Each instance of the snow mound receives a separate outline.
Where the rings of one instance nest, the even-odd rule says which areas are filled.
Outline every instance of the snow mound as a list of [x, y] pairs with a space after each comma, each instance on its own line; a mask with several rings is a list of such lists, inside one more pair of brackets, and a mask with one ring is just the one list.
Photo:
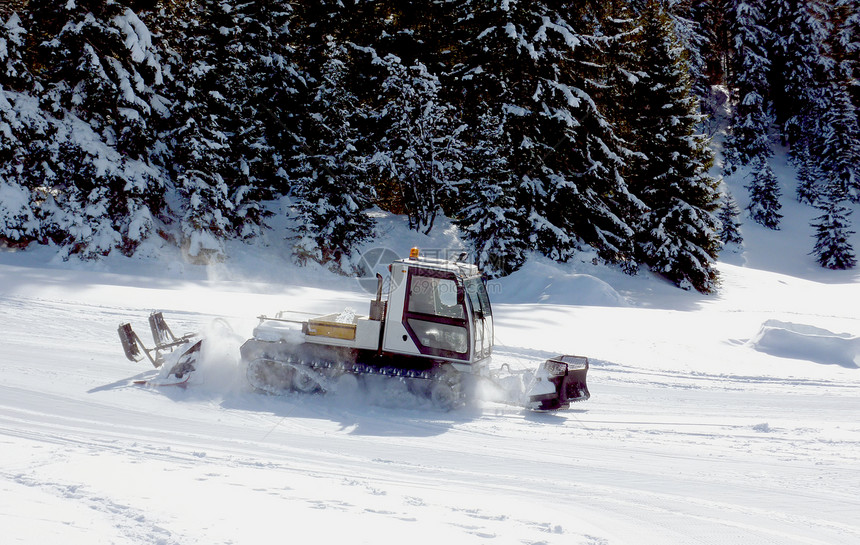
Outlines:
[[799, 359], [825, 364], [834, 364], [849, 368], [860, 368], [860, 337], [844, 333], [834, 333], [828, 330], [808, 325], [772, 320], [768, 320], [763, 323], [759, 332], [751, 342], [752, 347], [761, 352], [780, 357]]
[[567, 272], [559, 265], [536, 261], [529, 261], [521, 270], [507, 277], [493, 282], [490, 288], [492, 300], [507, 303], [534, 303], [564, 305], [621, 307], [629, 306], [629, 301], [606, 282], [590, 274], [573, 273]]

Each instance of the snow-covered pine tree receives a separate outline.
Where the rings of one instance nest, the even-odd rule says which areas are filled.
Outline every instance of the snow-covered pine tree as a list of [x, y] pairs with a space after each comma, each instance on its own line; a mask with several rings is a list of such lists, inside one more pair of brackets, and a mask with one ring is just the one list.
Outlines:
[[[701, 89], [706, 92], [710, 91], [713, 85], [725, 82], [726, 60], [730, 50], [728, 25], [725, 2], [712, 0], [692, 0], [691, 16], [698, 24], [704, 39], [705, 46], [701, 53], [704, 63], [704, 80], [698, 80], [708, 87]], [[715, 110], [708, 110], [706, 114], [711, 115], [715, 114]], [[710, 103], [709, 107], [715, 107], [717, 104]], [[700, 97], [704, 102], [704, 96]]]
[[706, 173], [714, 161], [704, 136], [695, 133], [700, 117], [697, 100], [692, 94], [690, 78], [683, 50], [679, 45], [673, 26], [658, 0], [649, 0], [642, 13], [643, 33], [642, 69], [648, 73], [637, 86], [637, 102], [640, 106], [639, 115], [634, 122], [638, 129], [638, 150], [648, 158], [637, 162], [633, 172], [634, 189], [649, 208], [638, 237], [638, 246], [642, 261], [650, 265], [652, 269], [683, 287], [709, 292], [716, 286], [717, 274], [713, 264], [720, 246], [716, 221], [712, 213], [717, 207], [718, 199], [717, 182]]
[[849, 201], [860, 203], [860, 125], [856, 108], [851, 100], [850, 91], [851, 80], [850, 67], [839, 60], [848, 55], [839, 39], [835, 38], [830, 43], [830, 51], [834, 62], [827, 64], [825, 74], [826, 81], [822, 91], [823, 114], [817, 124], [817, 132], [811, 136], [806, 167], [802, 172], [809, 178], [803, 180], [802, 188], [810, 192], [816, 205], [824, 213], [813, 221], [812, 225], [816, 232], [816, 243], [812, 252], [823, 267], [834, 269], [846, 269], [856, 267], [856, 257], [849, 240], [851, 234], [849, 220], [851, 209], [845, 204]]
[[[528, 252], [535, 248], [532, 238], [533, 219], [538, 216], [540, 193], [525, 174], [538, 168], [538, 156], [534, 148], [522, 146], [532, 113], [524, 107], [523, 91], [517, 88], [523, 78], [526, 54], [504, 31], [508, 22], [508, 12], [492, 2], [471, 0], [455, 8], [453, 32], [456, 58], [462, 60], [451, 67], [453, 77], [452, 86], [460, 97], [457, 103], [468, 129], [463, 132], [469, 151], [465, 164], [467, 182], [461, 187], [460, 200], [463, 210], [455, 215], [458, 226], [471, 247], [477, 264], [489, 275], [495, 277], [504, 276], [518, 270], [526, 261]], [[523, 11], [524, 5], [511, 4], [509, 9]]]
[[514, 150], [511, 132], [522, 116], [519, 110], [506, 107], [503, 98], [510, 100], [508, 75], [491, 68], [495, 60], [489, 52], [496, 50], [501, 33], [483, 33], [487, 26], [495, 22], [490, 11], [484, 11], [476, 18], [472, 10], [476, 7], [486, 10], [488, 6], [468, 2], [454, 10], [454, 28], [455, 56], [463, 59], [464, 63], [455, 63], [450, 69], [452, 94], [460, 97], [456, 105], [463, 113], [463, 121], [468, 128], [462, 133], [468, 150], [464, 163], [464, 181], [458, 195], [460, 210], [452, 214], [460, 230], [470, 246], [477, 265], [491, 278], [512, 274], [524, 264], [530, 250], [531, 210], [537, 196], [523, 192], [522, 177], [515, 172], [516, 161], [512, 161]]
[[723, 197], [718, 215], [721, 226], [719, 232], [719, 237], [724, 246], [732, 244], [739, 245], [743, 244], [743, 238], [740, 230], [741, 224], [738, 219], [740, 212], [738, 206], [731, 193], [726, 192]]
[[352, 22], [362, 24], [352, 29], [357, 35], [368, 34], [371, 41], [355, 42], [370, 46], [376, 50], [379, 57], [384, 57], [390, 54], [399, 58], [404, 66], [413, 66], [417, 63], [424, 64], [429, 72], [441, 78], [451, 52], [450, 28], [456, 2], [444, 0], [353, 0], [357, 10], [366, 12], [361, 19], [352, 18]]
[[606, 10], [599, 19], [599, 33], [603, 38], [603, 60], [605, 84], [601, 93], [596, 97], [607, 117], [614, 127], [617, 136], [628, 143], [635, 139], [635, 127], [631, 126], [637, 107], [635, 100], [635, 86], [644, 75], [640, 70], [641, 35], [642, 31], [641, 22], [634, 11], [630, 9], [629, 0], [611, 0], [606, 3]]
[[0, 244], [25, 245], [38, 236], [40, 231], [39, 223], [33, 208], [33, 197], [28, 184], [28, 170], [24, 164], [31, 159], [28, 153], [29, 144], [35, 133], [46, 128], [47, 122], [40, 114], [33, 98], [26, 93], [32, 90], [32, 78], [23, 60], [22, 54], [25, 45], [26, 33], [17, 14], [11, 14], [7, 19], [0, 19]]
[[836, 61], [840, 63], [844, 73], [848, 75], [851, 82], [849, 89], [855, 107], [860, 109], [860, 6], [856, 0], [835, 0], [834, 7], [834, 40], [837, 51], [834, 56]]
[[21, 127], [19, 112], [13, 104], [20, 95], [15, 91], [31, 91], [32, 78], [23, 60], [22, 53], [25, 46], [26, 33], [17, 14], [12, 14], [6, 19], [0, 19], [0, 176], [17, 178], [21, 174], [15, 172], [14, 164], [20, 161], [21, 145], [17, 132]]
[[44, 0], [32, 0], [29, 4], [31, 26], [39, 39], [37, 64], [42, 66], [41, 76], [48, 89], [45, 98], [55, 108], [64, 109], [89, 123], [98, 131], [107, 130], [109, 143], [124, 155], [137, 159], [146, 153], [156, 136], [149, 126], [149, 119], [156, 113], [165, 110], [157, 89], [163, 82], [162, 71], [149, 29], [132, 10], [113, 0], [80, 0], [63, 4]]
[[556, 66], [542, 75], [536, 86], [541, 104], [535, 110], [544, 112], [540, 119], [541, 129], [548, 138], [557, 129], [561, 141], [553, 145], [556, 153], [546, 158], [546, 164], [552, 166], [547, 181], [548, 195], [547, 218], [555, 225], [561, 226], [577, 243], [583, 242], [594, 248], [603, 259], [628, 265], [634, 254], [633, 236], [638, 218], [645, 206], [629, 192], [624, 170], [630, 157], [629, 145], [619, 137], [597, 102], [605, 85], [604, 76], [605, 68], [591, 61], [602, 58], [603, 41], [594, 39], [596, 18], [588, 5], [570, 2], [557, 12], [551, 11], [545, 31], [548, 36], [545, 61]]
[[812, 153], [810, 149], [795, 149], [792, 160], [796, 164], [797, 170], [798, 184], [796, 190], [796, 197], [799, 202], [814, 205], [819, 200], [821, 192], [820, 182], [824, 177], [822, 173], [821, 166], [818, 162], [812, 159]]
[[407, 215], [413, 228], [428, 231], [455, 189], [447, 175], [460, 165], [455, 158], [460, 144], [456, 136], [456, 112], [442, 93], [445, 66], [439, 61], [448, 39], [444, 20], [451, 3], [444, 0], [378, 1], [354, 0], [346, 2], [329, 0], [300, 7], [303, 39], [318, 48], [329, 35], [349, 50], [349, 90], [357, 99], [358, 109], [349, 121], [362, 137], [356, 143], [356, 155], [367, 167], [365, 178], [375, 191], [375, 204], [386, 210]]
[[854, 202], [860, 202], [860, 127], [858, 123], [857, 109], [853, 107], [847, 87], [843, 81], [832, 81], [826, 92], [826, 102], [829, 106], [819, 124], [819, 133], [814, 137], [811, 150], [815, 157], [817, 177], [817, 185], [831, 192], [835, 191]]
[[798, 167], [800, 182], [796, 191], [800, 201], [815, 205], [819, 199], [835, 190], [856, 202], [860, 200], [860, 183], [857, 172], [860, 161], [860, 129], [856, 105], [852, 103], [851, 88], [854, 83], [851, 62], [843, 62], [850, 57], [850, 40], [839, 29], [843, 28], [843, 19], [849, 16], [850, 11], [831, 6], [830, 10], [819, 10], [820, 18], [829, 17], [819, 23], [830, 22], [827, 28], [833, 30], [825, 44], [819, 44], [819, 49], [828, 56], [820, 58], [815, 68], [812, 96], [816, 99], [810, 106], [808, 115], [795, 125], [803, 130], [792, 146], [792, 158]]
[[33, 78], [31, 73], [24, 60], [24, 51], [26, 47], [26, 31], [22, 25], [21, 17], [16, 13], [12, 13], [5, 19], [0, 16], [0, 86], [7, 90], [23, 91], [32, 90]]
[[[127, 196], [124, 200], [120, 192], [126, 184], [127, 171], [123, 170], [123, 158], [116, 150], [102, 142], [89, 124], [72, 117], [71, 122], [62, 124], [56, 134], [58, 148], [55, 155], [56, 163], [50, 166], [57, 174], [54, 190], [39, 208], [44, 232], [53, 240], [61, 244], [60, 255], [65, 259], [74, 254], [83, 259], [92, 259], [108, 255], [116, 247], [128, 254], [132, 252], [120, 229], [125, 226], [131, 234], [136, 228], [141, 241], [152, 227], [155, 220], [145, 205], [130, 220], [124, 215], [136, 203]], [[55, 190], [59, 187], [63, 188], [61, 192]]]
[[[253, 85], [246, 106], [263, 131], [262, 140], [255, 145], [261, 168], [256, 168], [266, 187], [270, 187], [274, 195], [291, 195], [294, 189], [290, 163], [303, 144], [301, 133], [301, 122], [307, 110], [308, 101], [300, 97], [300, 91], [308, 91], [305, 72], [296, 50], [314, 51], [321, 42], [307, 35], [300, 41], [296, 38], [308, 30], [306, 26], [297, 29], [296, 10], [308, 10], [325, 2], [310, 2], [294, 3], [287, 0], [268, 0], [261, 3], [269, 14], [260, 13], [260, 43], [258, 47], [260, 56], [250, 75]], [[320, 25], [327, 18], [321, 17], [317, 21]], [[260, 198], [265, 199], [265, 191], [261, 191]]]
[[43, 142], [51, 161], [57, 162], [49, 168], [58, 176], [48, 176], [44, 185], [51, 195], [42, 211], [46, 225], [53, 225], [52, 238], [64, 247], [64, 252], [76, 253], [85, 258], [104, 255], [116, 248], [126, 254], [132, 254], [139, 244], [154, 232], [154, 217], [163, 205], [163, 179], [150, 160], [149, 154], [156, 137], [150, 120], [164, 111], [164, 105], [157, 90], [162, 83], [162, 73], [151, 34], [146, 26], [131, 9], [111, 0], [96, 0], [59, 3], [42, 0], [31, 0], [28, 5], [28, 26], [32, 30], [36, 47], [32, 60], [42, 87], [42, 103], [59, 122], [51, 141]]
[[[604, 114], [618, 141], [618, 152], [623, 161], [619, 173], [629, 184], [632, 167], [646, 158], [641, 152], [637, 151], [639, 138], [637, 122], [640, 106], [637, 102], [636, 89], [646, 75], [640, 60], [642, 48], [642, 20], [627, 0], [614, 0], [603, 3], [604, 9], [597, 14], [598, 27], [595, 36], [601, 43], [602, 55], [596, 64], [601, 68], [599, 75], [591, 79], [595, 83], [593, 96], [600, 110]], [[634, 195], [633, 200], [634, 205], [625, 212], [626, 221], [634, 231], [639, 231], [647, 206]], [[635, 236], [631, 236], [629, 243], [633, 248], [621, 260], [622, 269], [631, 274], [635, 274], [640, 266], [635, 248]]]
[[[593, 97], [600, 67], [591, 62], [600, 56], [598, 41], [591, 36], [595, 27], [581, 28], [577, 26], [594, 25], [594, 17], [586, 17], [588, 8], [574, 3], [553, 4], [552, 8], [545, 2], [499, 4], [491, 1], [475, 1], [461, 5], [460, 30], [466, 34], [460, 41], [463, 63], [460, 67], [465, 112], [476, 112], [490, 102], [498, 105], [497, 115], [503, 124], [500, 153], [506, 157], [505, 172], [491, 179], [500, 180], [509, 175], [514, 181], [515, 206], [511, 212], [528, 218], [529, 246], [554, 259], [567, 260], [579, 245], [588, 244], [595, 248], [603, 258], [614, 261], [628, 258], [633, 230], [628, 223], [637, 205], [620, 173], [624, 163], [620, 142]], [[474, 117], [468, 124], [475, 127]]]
[[270, 72], [280, 68], [272, 44], [279, 44], [282, 36], [271, 36], [285, 29], [284, 15], [290, 9], [278, 2], [247, 3], [236, 0], [208, 0], [190, 5], [188, 14], [173, 31], [184, 72], [174, 77], [171, 142], [175, 158], [172, 165], [176, 184], [183, 247], [191, 259], [204, 262], [224, 258], [223, 242], [233, 236], [247, 237], [259, 233], [263, 219], [259, 202], [273, 182], [273, 160], [266, 126], [277, 125], [281, 121], [265, 106], [274, 91], [254, 78], [271, 83]]
[[827, 45], [831, 62], [826, 63], [822, 72], [827, 82], [823, 87], [823, 113], [818, 132], [813, 139], [813, 152], [822, 170], [822, 185], [828, 187], [835, 184], [837, 193], [844, 193], [848, 199], [856, 203], [860, 202], [860, 116], [858, 112], [858, 104], [852, 101], [852, 88], [860, 85], [856, 79], [858, 57], [860, 53], [860, 37], [857, 32], [860, 21], [860, 7], [857, 3], [849, 4], [836, 2], [830, 11], [833, 31]]
[[237, 24], [230, 14], [232, 10], [228, 4], [212, 1], [199, 2], [189, 17], [181, 22], [181, 32], [184, 37], [181, 48], [181, 62], [185, 64], [183, 75], [174, 79], [172, 118], [171, 147], [173, 151], [173, 174], [179, 199], [178, 210], [172, 211], [180, 218], [181, 245], [191, 259], [203, 262], [222, 259], [224, 255], [223, 242], [231, 233], [235, 207], [231, 199], [228, 182], [236, 172], [235, 164], [231, 159], [228, 116], [235, 110], [228, 100], [228, 81], [224, 80], [225, 43], [229, 34], [237, 34]]
[[782, 216], [779, 212], [781, 205], [779, 201], [781, 193], [777, 179], [766, 158], [755, 158], [751, 164], [750, 175], [751, 180], [747, 187], [750, 195], [750, 202], [747, 208], [752, 219], [757, 223], [771, 229], [778, 230], [780, 220]]
[[257, 235], [262, 231], [266, 214], [260, 202], [271, 197], [273, 187], [289, 187], [289, 177], [284, 170], [287, 166], [286, 147], [281, 145], [287, 137], [291, 144], [295, 139], [288, 120], [300, 107], [300, 102], [292, 99], [304, 79], [294, 57], [295, 37], [292, 28], [294, 13], [293, 3], [287, 0], [268, 0], [264, 2], [249, 2], [234, 0], [231, 10], [222, 14], [235, 22], [235, 31], [225, 37], [222, 83], [226, 85], [227, 99], [233, 110], [223, 117], [229, 130], [231, 151], [236, 160], [237, 172], [231, 177], [230, 194], [235, 210], [232, 220], [233, 230], [238, 236], [245, 238]]
[[729, 84], [733, 105], [731, 124], [725, 147], [726, 162], [725, 170], [729, 173], [756, 160], [761, 161], [773, 156], [768, 134], [772, 120], [768, 111], [767, 98], [769, 94], [767, 77], [770, 64], [768, 59], [767, 45], [771, 39], [770, 32], [763, 26], [765, 13], [764, 0], [730, 0], [728, 7], [728, 14], [732, 51]]
[[819, 202], [817, 206], [823, 213], [813, 221], [812, 225], [815, 230], [815, 243], [812, 253], [821, 266], [830, 269], [841, 270], [853, 268], [857, 265], [857, 259], [849, 239], [854, 232], [850, 230], [850, 225], [848, 219], [852, 211], [845, 205], [845, 197], [837, 191], [832, 191], [825, 195]]
[[404, 65], [399, 57], [390, 54], [376, 60], [388, 73], [381, 87], [381, 103], [373, 114], [378, 124], [387, 128], [380, 138], [376, 152], [370, 161], [395, 192], [409, 219], [410, 228], [426, 233], [431, 231], [437, 216], [446, 201], [454, 196], [460, 175], [459, 168], [463, 160], [463, 143], [460, 135], [464, 127], [458, 123], [454, 108], [445, 102], [441, 95], [441, 84], [437, 76], [429, 72], [426, 66], [419, 62], [411, 66]]
[[356, 147], [359, 137], [356, 125], [350, 122], [359, 112], [357, 97], [351, 92], [348, 79], [350, 67], [350, 51], [346, 45], [337, 42], [333, 35], [322, 37], [325, 41], [310, 48], [305, 68], [310, 71], [308, 77], [307, 109], [302, 122], [304, 143], [293, 158], [296, 168], [294, 173], [299, 221], [296, 234], [295, 257], [301, 262], [310, 259], [329, 266], [335, 272], [349, 274], [355, 272], [354, 253], [360, 244], [373, 235], [373, 221], [366, 213], [372, 202], [372, 188], [365, 182], [364, 167]]
[[675, 26], [676, 33], [687, 53], [688, 64], [690, 69], [693, 93], [702, 100], [709, 96], [710, 86], [709, 67], [713, 68], [718, 62], [714, 57], [719, 55], [721, 50], [719, 41], [722, 21], [720, 17], [720, 8], [712, 5], [716, 2], [709, 0], [664, 0], [664, 6]]
[[769, 88], [774, 106], [774, 114], [784, 140], [792, 146], [792, 153], [808, 146], [807, 139], [815, 133], [817, 116], [822, 112], [821, 79], [817, 73], [825, 59], [825, 45], [828, 33], [826, 12], [823, 0], [773, 0], [768, 3], [767, 26], [771, 32], [772, 41], [769, 47], [771, 64]]
[[[0, 248], [8, 245], [17, 246], [25, 246], [37, 237], [40, 230], [40, 225], [31, 205], [33, 199], [30, 191], [15, 180], [7, 178], [0, 173]], [[3, 99], [0, 95], [0, 108], [3, 107]]]
[[481, 109], [474, 129], [468, 131], [469, 158], [467, 162], [468, 182], [461, 188], [459, 199], [463, 204], [463, 210], [456, 216], [457, 224], [472, 249], [476, 263], [482, 272], [491, 278], [506, 276], [516, 271], [525, 263], [529, 249], [527, 232], [529, 228], [528, 215], [517, 202], [517, 190], [518, 181], [509, 168], [507, 155], [498, 152], [505, 148], [503, 140], [506, 123], [501, 117], [506, 113], [493, 114], [490, 104]]

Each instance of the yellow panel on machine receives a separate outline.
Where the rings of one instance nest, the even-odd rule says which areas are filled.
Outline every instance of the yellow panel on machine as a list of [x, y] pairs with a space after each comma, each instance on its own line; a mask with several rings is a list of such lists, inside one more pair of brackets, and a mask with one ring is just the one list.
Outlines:
[[346, 340], [355, 340], [356, 334], [356, 324], [352, 323], [342, 323], [335, 320], [341, 315], [337, 314], [330, 314], [320, 317], [311, 319], [307, 321], [306, 334], [312, 336], [318, 336]]

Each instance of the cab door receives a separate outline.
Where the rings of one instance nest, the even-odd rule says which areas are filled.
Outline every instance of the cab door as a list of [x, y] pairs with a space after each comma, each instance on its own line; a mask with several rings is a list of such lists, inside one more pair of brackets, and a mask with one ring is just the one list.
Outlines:
[[467, 278], [464, 283], [467, 299], [472, 318], [474, 335], [473, 356], [475, 361], [491, 356], [494, 339], [492, 311], [488, 294], [485, 285], [480, 277]]
[[434, 356], [446, 359], [469, 361], [472, 347], [464, 287], [453, 272], [415, 267], [410, 267], [407, 277], [406, 299], [402, 317], [402, 323], [409, 337], [422, 355]]

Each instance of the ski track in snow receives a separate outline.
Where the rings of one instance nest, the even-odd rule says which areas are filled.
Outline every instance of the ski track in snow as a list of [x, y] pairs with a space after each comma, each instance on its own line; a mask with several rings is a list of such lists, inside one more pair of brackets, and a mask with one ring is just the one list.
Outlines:
[[[746, 375], [705, 361], [693, 370], [593, 358], [588, 382], [593, 398], [562, 413], [540, 414], [486, 402], [447, 413], [420, 408], [395, 408], [318, 396], [264, 396], [224, 377], [242, 370], [228, 367], [187, 388], [150, 388], [131, 385], [130, 380], [152, 374], [151, 366], [125, 361], [116, 334], [117, 323], [130, 320], [140, 330], [151, 307], [163, 309], [177, 333], [204, 327], [217, 313], [211, 300], [185, 306], [180, 290], [99, 284], [100, 276], [39, 289], [20, 279], [23, 269], [0, 266], [0, 278], [16, 277], [16, 287], [0, 290], [0, 523], [5, 543], [141, 543], [150, 544], [281, 543], [290, 536], [302, 542], [398, 543], [607, 544], [850, 544], [860, 542], [857, 466], [860, 462], [860, 378], [844, 379], [850, 371], [811, 364], [809, 376]], [[498, 346], [497, 361], [532, 366], [555, 351]], [[271, 307], [270, 296], [249, 296], [239, 306], [224, 306], [227, 317], [243, 316], [245, 308]], [[527, 322], [511, 305], [500, 311], [500, 323]], [[237, 336], [250, 334], [253, 318], [237, 327]], [[207, 299], [230, 296], [212, 287]], [[315, 307], [310, 293], [304, 305]]]

